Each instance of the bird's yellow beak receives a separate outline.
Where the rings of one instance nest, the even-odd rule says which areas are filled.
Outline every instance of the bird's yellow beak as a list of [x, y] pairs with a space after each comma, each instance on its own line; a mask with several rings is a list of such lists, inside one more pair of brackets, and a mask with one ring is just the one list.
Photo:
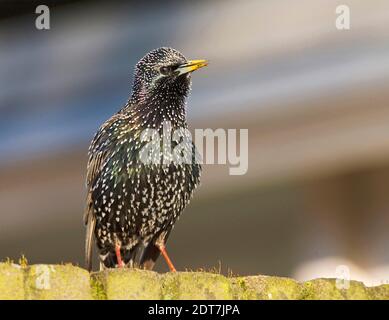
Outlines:
[[206, 60], [189, 60], [188, 62], [179, 66], [177, 70], [179, 71], [179, 75], [185, 74], [189, 72], [192, 72], [200, 68], [204, 67], [208, 65], [208, 61]]

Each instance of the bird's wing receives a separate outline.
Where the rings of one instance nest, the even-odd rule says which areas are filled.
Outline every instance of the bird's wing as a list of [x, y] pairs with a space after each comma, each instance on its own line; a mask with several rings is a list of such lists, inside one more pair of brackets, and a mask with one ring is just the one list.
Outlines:
[[108, 158], [111, 148], [108, 147], [114, 142], [110, 140], [109, 133], [113, 123], [122, 115], [116, 114], [103, 124], [93, 139], [89, 151], [89, 156], [87, 168], [87, 176], [86, 180], [87, 188], [87, 196], [83, 219], [86, 226], [85, 255], [85, 261], [86, 267], [90, 272], [92, 265], [92, 251], [93, 237], [96, 221], [96, 217], [94, 213], [92, 194], [93, 185], [96, 179], [99, 175], [106, 159]]

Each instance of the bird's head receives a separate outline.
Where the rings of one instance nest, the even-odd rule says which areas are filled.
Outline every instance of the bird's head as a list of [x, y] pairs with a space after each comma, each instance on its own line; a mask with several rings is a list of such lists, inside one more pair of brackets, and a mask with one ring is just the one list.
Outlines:
[[189, 92], [191, 81], [191, 73], [196, 70], [207, 65], [207, 60], [187, 60], [183, 54], [173, 48], [161, 47], [150, 52], [143, 57], [136, 65], [135, 70], [133, 92], [133, 97], [138, 100], [157, 99], [160, 101], [169, 101], [173, 99], [185, 99]]

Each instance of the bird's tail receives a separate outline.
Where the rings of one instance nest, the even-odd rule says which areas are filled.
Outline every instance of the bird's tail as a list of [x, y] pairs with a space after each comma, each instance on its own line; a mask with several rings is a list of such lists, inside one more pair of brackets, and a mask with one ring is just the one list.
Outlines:
[[96, 221], [95, 217], [94, 216], [90, 214], [88, 217], [86, 224], [86, 229], [85, 250], [85, 265], [88, 271], [91, 271], [92, 267], [92, 253], [93, 235], [95, 227]]

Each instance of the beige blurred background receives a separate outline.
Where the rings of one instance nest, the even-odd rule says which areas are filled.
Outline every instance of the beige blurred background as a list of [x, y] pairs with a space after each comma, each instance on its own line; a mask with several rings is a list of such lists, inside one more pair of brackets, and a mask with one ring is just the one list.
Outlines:
[[[245, 176], [230, 176], [226, 165], [205, 166], [201, 187], [171, 234], [168, 247], [178, 269], [212, 268], [221, 265], [223, 273], [292, 276], [300, 280], [316, 277], [336, 277], [338, 265], [347, 265], [351, 277], [370, 285], [389, 282], [389, 199], [388, 195], [389, 163], [389, 2], [384, 0], [291, 0], [227, 1], [185, 1], [138, 3], [134, 1], [118, 2], [60, 1], [51, 7], [51, 30], [39, 31], [35, 28], [36, 13], [22, 2], [4, 2], [0, 23], [0, 257], [17, 259], [23, 252], [31, 263], [73, 262], [83, 265], [84, 228], [82, 222], [85, 193], [84, 185], [88, 145], [99, 125], [120, 107], [129, 96], [134, 64], [148, 51], [159, 46], [173, 46], [190, 58], [208, 58], [211, 64], [193, 77], [193, 92], [189, 102], [189, 121], [192, 128], [249, 128], [249, 170]], [[340, 31], [335, 28], [335, 8], [341, 4], [349, 5], [351, 12], [351, 29]], [[158, 271], [168, 270], [163, 262], [159, 260]]]

